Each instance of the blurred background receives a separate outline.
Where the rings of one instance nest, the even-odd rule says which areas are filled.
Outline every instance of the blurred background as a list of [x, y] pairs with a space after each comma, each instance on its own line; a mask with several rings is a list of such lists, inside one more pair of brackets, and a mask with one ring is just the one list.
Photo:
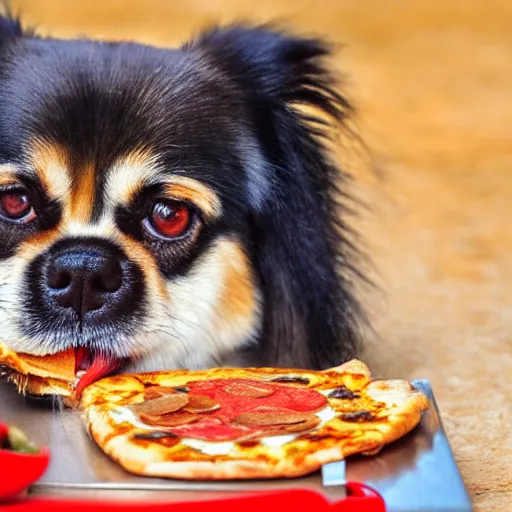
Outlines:
[[372, 157], [341, 148], [337, 151], [357, 178], [357, 192], [371, 207], [356, 223], [371, 255], [380, 291], [364, 291], [363, 299], [372, 316], [375, 333], [371, 334], [368, 359], [378, 375], [427, 378], [432, 382], [457, 459], [469, 489], [479, 509], [488, 511], [509, 510], [512, 502], [512, 438], [510, 434], [512, 390], [512, 227], [512, 0], [222, 0], [14, 0], [11, 6], [43, 35], [135, 40], [161, 46], [176, 45], [188, 39], [204, 25], [246, 19], [260, 22], [273, 20], [288, 21], [297, 31], [327, 37], [342, 47], [332, 64], [345, 74], [344, 90], [358, 109], [357, 123]]

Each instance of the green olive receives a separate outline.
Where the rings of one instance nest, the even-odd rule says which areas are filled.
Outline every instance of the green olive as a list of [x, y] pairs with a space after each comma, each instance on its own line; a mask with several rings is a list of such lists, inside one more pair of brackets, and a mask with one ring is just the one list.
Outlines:
[[8, 449], [12, 449], [10, 450], [21, 453], [39, 453], [39, 450], [32, 444], [24, 433], [19, 429], [15, 427], [9, 427], [8, 433], [7, 440]]

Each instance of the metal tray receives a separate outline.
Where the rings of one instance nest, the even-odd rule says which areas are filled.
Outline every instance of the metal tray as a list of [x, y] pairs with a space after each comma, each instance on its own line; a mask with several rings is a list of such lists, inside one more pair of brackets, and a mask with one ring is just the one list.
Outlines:
[[[33, 495], [52, 495], [94, 498], [123, 498], [162, 501], [177, 501], [219, 498], [237, 492], [299, 488], [321, 491], [328, 499], [337, 500], [344, 498], [344, 487], [323, 487], [319, 473], [304, 478], [267, 481], [227, 482], [192, 482], [136, 477], [126, 472], [103, 453], [87, 435], [77, 412], [68, 410], [60, 411], [42, 401], [28, 401], [18, 395], [10, 385], [0, 382], [0, 420], [23, 429], [37, 443], [48, 446], [52, 455], [50, 467], [44, 476], [29, 492]], [[418, 427], [403, 439], [387, 447], [378, 456], [350, 458], [347, 462], [347, 480], [367, 483], [382, 495], [390, 512], [470, 512], [472, 507], [449, 445], [429, 383], [423, 379], [412, 383], [429, 397], [430, 405]]]

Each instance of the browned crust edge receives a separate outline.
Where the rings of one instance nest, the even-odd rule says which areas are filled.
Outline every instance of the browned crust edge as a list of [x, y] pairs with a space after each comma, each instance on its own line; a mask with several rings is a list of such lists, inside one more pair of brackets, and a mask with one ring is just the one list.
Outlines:
[[[74, 362], [71, 366], [69, 355], [64, 354], [38, 358], [37, 356], [25, 355], [16, 353], [0, 342], [0, 363], [4, 369], [5, 378], [15, 384], [19, 393], [23, 394], [46, 395], [50, 394], [54, 395], [69, 396], [72, 391], [72, 387], [74, 379]], [[58, 365], [62, 362], [66, 366], [60, 369]]]

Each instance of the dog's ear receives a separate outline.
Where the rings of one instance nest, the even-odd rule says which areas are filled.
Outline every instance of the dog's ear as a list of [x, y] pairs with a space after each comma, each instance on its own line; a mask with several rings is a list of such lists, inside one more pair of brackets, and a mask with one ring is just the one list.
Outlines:
[[24, 35], [20, 20], [16, 18], [8, 11], [3, 15], [0, 7], [0, 49], [6, 44]]
[[[325, 67], [324, 58], [330, 55], [329, 47], [323, 41], [294, 37], [268, 27], [233, 26], [208, 31], [185, 49], [201, 52], [222, 69], [246, 98], [246, 105], [260, 145], [263, 157], [258, 183], [263, 199], [252, 203], [251, 223], [254, 229], [254, 257], [264, 293], [264, 324], [260, 348], [266, 364], [284, 366], [324, 368], [333, 366], [356, 355], [360, 309], [352, 289], [353, 277], [358, 273], [352, 263], [358, 255], [349, 239], [351, 235], [338, 215], [343, 212], [342, 198], [346, 196], [346, 177], [330, 159], [322, 141], [329, 121], [342, 122], [351, 110], [349, 104], [335, 89], [336, 82]], [[249, 203], [256, 194], [247, 194]], [[295, 108], [299, 105], [306, 106], [307, 110]]]

